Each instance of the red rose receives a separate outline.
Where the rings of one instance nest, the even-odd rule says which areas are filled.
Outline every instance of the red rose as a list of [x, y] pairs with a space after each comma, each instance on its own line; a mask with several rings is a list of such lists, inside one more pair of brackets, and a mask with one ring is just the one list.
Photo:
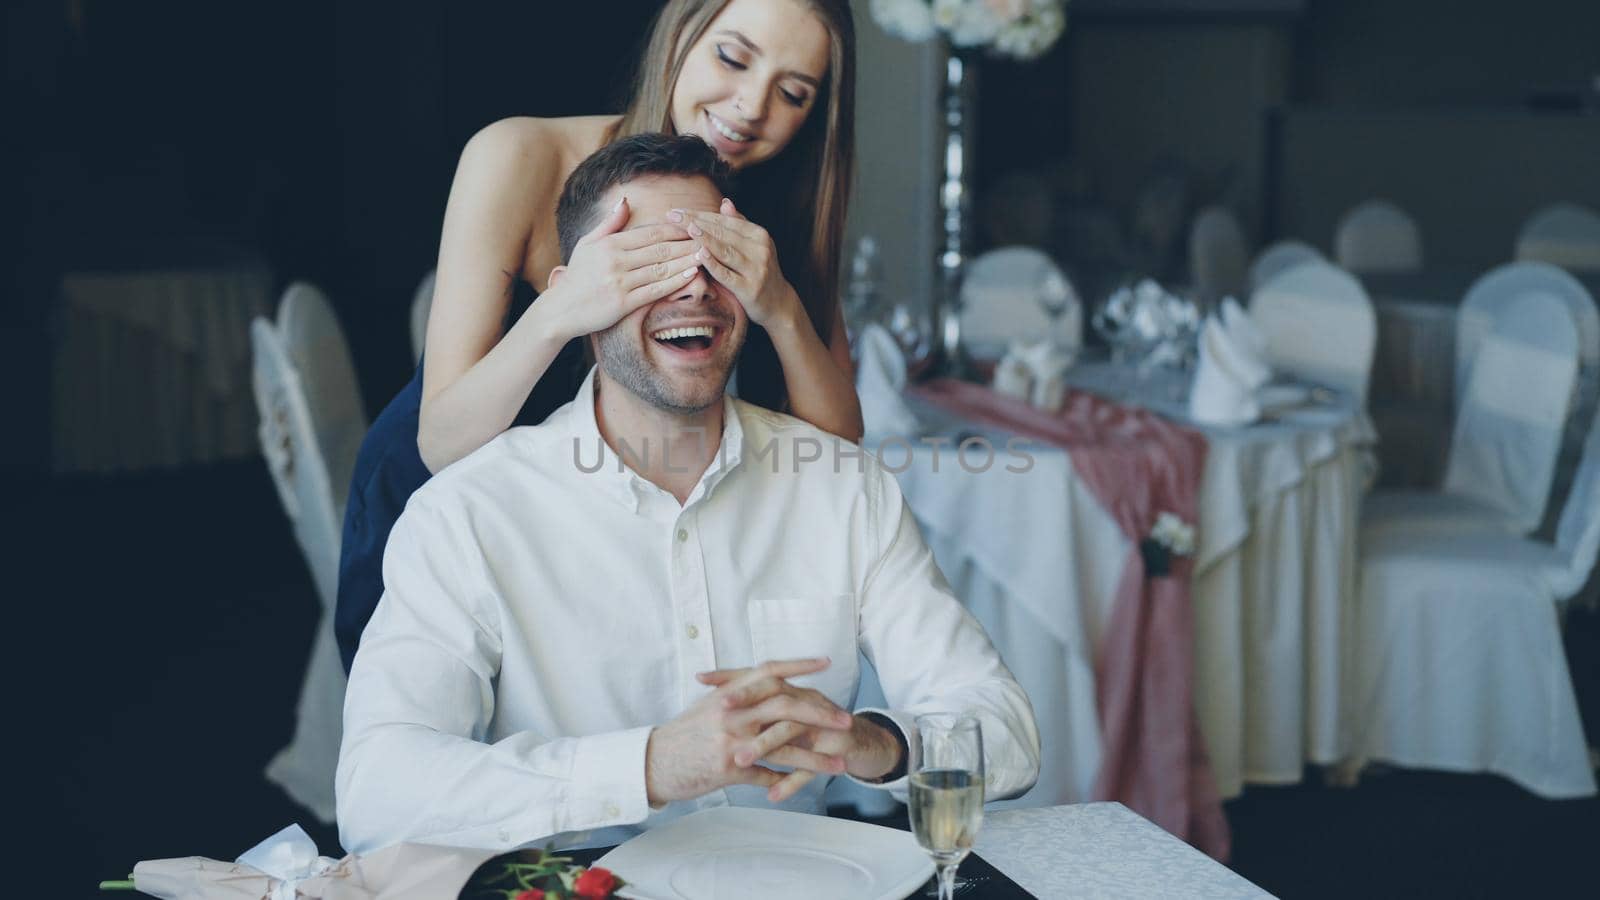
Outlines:
[[545, 900], [546, 894], [542, 889], [534, 888], [523, 891], [515, 896], [515, 900]]
[[591, 867], [578, 875], [574, 883], [574, 892], [576, 896], [588, 900], [603, 900], [610, 897], [617, 885], [617, 878], [608, 870], [601, 867]]

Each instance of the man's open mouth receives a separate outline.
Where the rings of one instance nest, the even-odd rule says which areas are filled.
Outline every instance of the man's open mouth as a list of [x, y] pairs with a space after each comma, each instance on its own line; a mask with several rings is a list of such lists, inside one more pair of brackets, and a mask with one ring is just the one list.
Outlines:
[[699, 354], [710, 350], [716, 342], [717, 330], [713, 325], [691, 325], [665, 328], [652, 332], [650, 336], [657, 343], [680, 353]]

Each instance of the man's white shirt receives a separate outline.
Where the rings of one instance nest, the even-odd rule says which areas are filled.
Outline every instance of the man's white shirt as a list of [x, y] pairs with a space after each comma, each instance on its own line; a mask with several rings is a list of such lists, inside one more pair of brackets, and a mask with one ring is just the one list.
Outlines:
[[[792, 680], [851, 710], [859, 680], [858, 649], [877, 671], [890, 708], [881, 710], [908, 738], [913, 771], [919, 749], [912, 717], [926, 711], [968, 711], [983, 722], [989, 799], [1020, 794], [1038, 777], [1039, 741], [1030, 704], [976, 621], [958, 604], [920, 535], [893, 478], [862, 450], [797, 420], [727, 397], [719, 451], [684, 504], [633, 472], [601, 438], [594, 413], [594, 371], [574, 399], [539, 426], [514, 428], [445, 470], [414, 494], [389, 538], [384, 560], [385, 593], [362, 638], [348, 684], [337, 784], [338, 816], [344, 846], [357, 853], [404, 841], [502, 850], [554, 841], [559, 846], [616, 844], [641, 829], [709, 805], [771, 806], [762, 787], [734, 787], [652, 811], [645, 796], [645, 752], [648, 735], [712, 689], [695, 680], [695, 673], [770, 660], [830, 656], [828, 670]], [[818, 777], [782, 807], [820, 813], [826, 778]], [[904, 796], [904, 778], [882, 786]]]

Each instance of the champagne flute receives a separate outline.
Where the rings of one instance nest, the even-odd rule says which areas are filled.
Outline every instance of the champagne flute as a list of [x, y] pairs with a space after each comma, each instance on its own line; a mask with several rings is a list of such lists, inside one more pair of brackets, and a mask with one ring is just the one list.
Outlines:
[[984, 796], [984, 763], [980, 723], [974, 717], [948, 713], [930, 713], [916, 718], [921, 744], [921, 763], [909, 780], [909, 817], [917, 842], [930, 854], [936, 866], [939, 900], [950, 900], [954, 896], [956, 868], [972, 847], [982, 820]]

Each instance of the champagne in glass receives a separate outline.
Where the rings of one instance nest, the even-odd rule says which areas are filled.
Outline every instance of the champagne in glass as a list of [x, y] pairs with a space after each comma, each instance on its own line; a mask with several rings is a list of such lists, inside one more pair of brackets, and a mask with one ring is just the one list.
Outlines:
[[980, 724], [974, 717], [937, 713], [918, 716], [917, 723], [922, 749], [920, 766], [909, 778], [909, 817], [917, 841], [933, 858], [937, 870], [939, 898], [949, 900], [954, 895], [956, 868], [971, 849], [982, 821], [984, 793], [984, 767]]

